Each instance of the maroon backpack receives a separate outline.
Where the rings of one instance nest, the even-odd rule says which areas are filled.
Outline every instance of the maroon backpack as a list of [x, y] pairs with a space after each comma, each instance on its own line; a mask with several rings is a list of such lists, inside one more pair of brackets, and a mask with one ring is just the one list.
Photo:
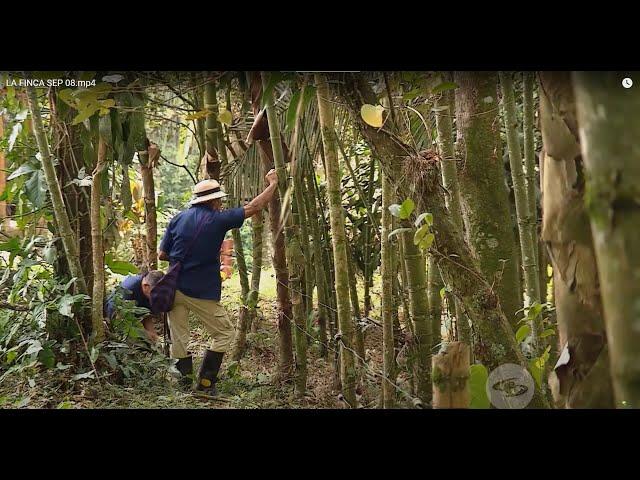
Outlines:
[[171, 266], [167, 272], [157, 284], [152, 289], [150, 293], [150, 301], [152, 313], [156, 314], [169, 312], [172, 308], [175, 300], [175, 296], [177, 288], [177, 283], [182, 264], [189, 255], [193, 246], [201, 231], [205, 223], [210, 219], [210, 215], [205, 215], [200, 220], [195, 234], [192, 240], [188, 246], [182, 259]]

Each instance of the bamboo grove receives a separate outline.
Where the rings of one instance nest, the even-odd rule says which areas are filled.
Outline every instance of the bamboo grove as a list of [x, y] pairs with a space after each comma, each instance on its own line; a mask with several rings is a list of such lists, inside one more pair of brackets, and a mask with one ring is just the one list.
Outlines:
[[[533, 381], [529, 408], [615, 408], [640, 406], [638, 310], [640, 264], [639, 207], [640, 162], [635, 157], [635, 118], [640, 112], [640, 95], [622, 88], [616, 73], [524, 72], [377, 72], [343, 73], [223, 72], [64, 72], [68, 78], [96, 80], [86, 88], [4, 86], [1, 92], [0, 150], [1, 230], [0, 376], [60, 366], [60, 347], [71, 343], [76, 367], [82, 366], [97, 384], [106, 383], [116, 362], [113, 327], [104, 322], [102, 306], [113, 276], [166, 266], [156, 255], [169, 210], [185, 207], [192, 184], [206, 177], [219, 180], [229, 195], [228, 207], [242, 205], [263, 190], [265, 173], [274, 167], [278, 174], [277, 192], [265, 211], [249, 219], [250, 233], [232, 230], [234, 266], [240, 285], [235, 341], [228, 361], [241, 362], [264, 322], [274, 324], [276, 361], [268, 382], [289, 388], [293, 401], [303, 403], [310, 394], [310, 366], [319, 358], [330, 365], [337, 407], [351, 408], [491, 408], [488, 376], [505, 364], [518, 365]], [[260, 311], [265, 299], [261, 282], [267, 269], [273, 269], [275, 318], [266, 318]], [[34, 78], [54, 78], [63, 72], [34, 73]]]

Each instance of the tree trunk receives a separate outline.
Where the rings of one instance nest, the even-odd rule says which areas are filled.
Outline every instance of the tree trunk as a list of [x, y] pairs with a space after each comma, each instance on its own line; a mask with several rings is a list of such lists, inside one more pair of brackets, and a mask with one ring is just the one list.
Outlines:
[[106, 144], [101, 135], [99, 136], [98, 147], [97, 162], [93, 171], [91, 191], [91, 229], [93, 260], [93, 264], [97, 267], [94, 274], [92, 304], [92, 335], [93, 343], [99, 343], [104, 340], [103, 311], [105, 282], [103, 240], [100, 211], [101, 203], [102, 178], [107, 167], [106, 162]]
[[388, 237], [392, 230], [392, 215], [387, 208], [393, 203], [391, 183], [386, 175], [382, 172], [382, 230], [381, 245], [382, 307], [383, 339], [383, 379], [382, 383], [383, 401], [383, 407], [387, 409], [395, 407], [395, 389], [391, 382], [395, 382], [396, 374], [394, 333], [393, 331], [394, 311], [396, 304], [393, 293], [393, 281], [395, 274], [395, 268], [393, 260], [392, 245]]
[[347, 266], [348, 258], [347, 252], [346, 235], [344, 225], [345, 220], [341, 202], [341, 186], [332, 107], [329, 101], [330, 97], [328, 84], [325, 75], [315, 74], [319, 115], [325, 157], [333, 250], [335, 270], [335, 283], [340, 341], [340, 357], [342, 392], [346, 403], [352, 408], [356, 407], [355, 386], [356, 375], [354, 361], [354, 327], [351, 315], [349, 301], [349, 278]]
[[[87, 287], [87, 292], [92, 292], [94, 271], [91, 232], [90, 203], [90, 192], [86, 189], [75, 184], [71, 181], [78, 177], [78, 172], [83, 168], [87, 171], [93, 168], [97, 158], [84, 158], [83, 145], [80, 135], [80, 131], [85, 128], [83, 124], [71, 125], [74, 114], [69, 106], [57, 98], [57, 91], [51, 90], [49, 97], [49, 101], [51, 108], [51, 120], [54, 127], [53, 135], [54, 155], [59, 161], [56, 170], [71, 227], [74, 232], [79, 253], [81, 266]], [[82, 314], [79, 320], [85, 333], [89, 336], [92, 326], [91, 310], [88, 308], [83, 310]], [[59, 256], [56, 263], [56, 274], [63, 278], [70, 275], [64, 256]], [[60, 251], [65, 251], [59, 239], [56, 243]]]
[[620, 86], [621, 72], [577, 72], [573, 75], [581, 146], [586, 169], [587, 207], [590, 219], [599, 276], [601, 280], [601, 292], [608, 343], [610, 350], [610, 367], [616, 408], [640, 408], [640, 334], [637, 325], [640, 320], [640, 186], [640, 155], [636, 147], [640, 132], [640, 101], [638, 95]]
[[455, 81], [458, 85], [455, 97], [456, 106], [457, 148], [462, 164], [458, 171], [463, 217], [465, 222], [467, 239], [479, 261], [481, 269], [490, 283], [494, 281], [502, 309], [514, 328], [518, 319], [516, 313], [521, 307], [522, 299], [518, 261], [518, 250], [514, 233], [502, 160], [502, 147], [499, 136], [500, 128], [497, 97], [497, 75], [489, 72], [455, 72]]
[[433, 409], [454, 408], [468, 408], [470, 403], [469, 374], [470, 370], [470, 349], [466, 344], [459, 342], [452, 342], [447, 345], [444, 351], [433, 357], [432, 369], [433, 373]]
[[[537, 241], [536, 226], [531, 213], [522, 161], [520, 145], [518, 138], [514, 89], [511, 74], [507, 72], [499, 72], [500, 82], [502, 90], [504, 118], [515, 200], [521, 251], [521, 264], [523, 269], [525, 290], [527, 298], [527, 307], [540, 302], [540, 297], [536, 245]], [[533, 352], [536, 357], [540, 354], [538, 342], [541, 331], [541, 315], [537, 315], [530, 323]]]
[[[294, 200], [291, 204], [292, 216], [285, 211], [281, 212], [280, 218], [276, 223], [276, 228], [283, 224], [285, 231], [285, 251], [289, 268], [289, 285], [293, 314], [295, 347], [296, 351], [296, 394], [299, 398], [303, 397], [306, 390], [307, 373], [306, 356], [307, 343], [306, 330], [306, 320], [304, 316], [304, 306], [302, 300], [301, 290], [302, 254], [299, 240], [298, 227], [294, 222], [293, 214], [298, 215]], [[266, 111], [275, 167], [278, 174], [278, 188], [281, 199], [287, 199], [289, 186], [287, 169], [285, 163], [285, 156], [281, 139], [280, 130], [272, 94], [266, 101]], [[263, 71], [262, 75], [263, 93], [268, 84], [268, 77]]]
[[34, 132], [38, 146], [46, 182], [52, 202], [54, 215], [58, 226], [70, 272], [76, 279], [77, 292], [84, 294], [88, 293], [86, 284], [80, 263], [75, 234], [71, 228], [54, 165], [47, 138], [40, 113], [40, 109], [34, 87], [27, 87], [26, 89], [29, 107], [32, 117]]
[[[351, 111], [360, 131], [382, 163], [385, 173], [397, 180], [400, 176], [412, 181], [412, 187], [417, 194], [417, 211], [429, 211], [433, 214], [434, 224], [435, 244], [432, 250], [437, 256], [444, 282], [450, 285], [459, 298], [473, 324], [477, 338], [474, 344], [476, 349], [475, 356], [490, 371], [505, 363], [516, 363], [527, 369], [528, 364], [515, 340], [511, 326], [501, 308], [499, 300], [491, 284], [485, 280], [479, 269], [479, 264], [464, 241], [462, 234], [452, 221], [445, 208], [444, 194], [440, 185], [441, 174], [436, 163], [427, 158], [410, 156], [411, 149], [386, 133], [364, 123], [359, 114], [363, 102], [372, 97], [371, 89], [365, 84], [347, 76], [343, 84], [344, 92], [342, 99]], [[537, 388], [530, 406], [539, 408], [547, 406], [546, 401]], [[421, 172], [419, 177], [411, 178], [407, 172]]]
[[569, 72], [540, 72], [540, 114], [544, 153], [541, 166], [543, 210], [542, 237], [546, 244], [553, 271], [554, 297], [558, 327], [560, 359], [548, 378], [556, 406], [571, 408], [611, 408], [613, 401], [607, 345], [600, 293], [600, 288], [589, 222], [584, 206], [585, 184], [571, 81]]

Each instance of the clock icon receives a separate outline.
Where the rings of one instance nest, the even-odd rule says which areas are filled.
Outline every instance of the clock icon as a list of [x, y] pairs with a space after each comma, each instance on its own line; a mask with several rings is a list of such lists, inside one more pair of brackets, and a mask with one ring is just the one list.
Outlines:
[[622, 86], [627, 89], [632, 87], [633, 83], [632, 79], [627, 77], [622, 80]]

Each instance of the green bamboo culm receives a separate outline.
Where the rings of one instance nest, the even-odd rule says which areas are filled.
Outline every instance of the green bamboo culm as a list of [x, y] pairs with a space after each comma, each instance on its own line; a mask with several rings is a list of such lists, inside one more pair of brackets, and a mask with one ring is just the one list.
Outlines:
[[326, 76], [319, 74], [315, 74], [315, 80], [320, 122], [325, 160], [333, 251], [334, 255], [335, 283], [340, 341], [340, 375], [344, 400], [352, 408], [356, 407], [355, 383], [356, 377], [354, 358], [354, 324], [351, 316], [349, 286], [349, 276], [347, 266], [348, 259], [341, 194], [341, 181], [340, 177], [332, 107], [329, 101], [330, 95]]
[[[453, 124], [452, 120], [455, 110], [455, 100], [452, 91], [444, 91], [438, 98], [435, 103], [437, 139], [438, 150], [441, 158], [441, 174], [444, 186], [447, 192], [446, 199], [448, 212], [459, 231], [463, 231], [463, 222], [461, 208], [460, 191], [453, 139]], [[468, 319], [457, 297], [449, 308], [455, 307], [456, 325], [456, 339], [471, 345], [471, 333]], [[435, 280], [439, 272], [431, 271], [432, 265], [439, 269], [436, 262], [430, 259], [429, 268], [429, 278]], [[439, 331], [434, 331], [434, 337], [438, 336]], [[432, 311], [435, 311], [435, 307], [431, 306]], [[438, 301], [434, 296], [434, 302]], [[430, 306], [432, 304], [430, 295]]]
[[[503, 98], [503, 107], [504, 119], [516, 207], [517, 221], [520, 238], [522, 265], [524, 276], [525, 290], [527, 298], [527, 307], [540, 302], [538, 263], [536, 248], [537, 238], [535, 225], [533, 221], [528, 200], [520, 144], [518, 138], [515, 98], [513, 80], [510, 72], [500, 72], [499, 75]], [[535, 354], [539, 354], [538, 344], [541, 327], [541, 318], [539, 314], [531, 323], [531, 336]]]

